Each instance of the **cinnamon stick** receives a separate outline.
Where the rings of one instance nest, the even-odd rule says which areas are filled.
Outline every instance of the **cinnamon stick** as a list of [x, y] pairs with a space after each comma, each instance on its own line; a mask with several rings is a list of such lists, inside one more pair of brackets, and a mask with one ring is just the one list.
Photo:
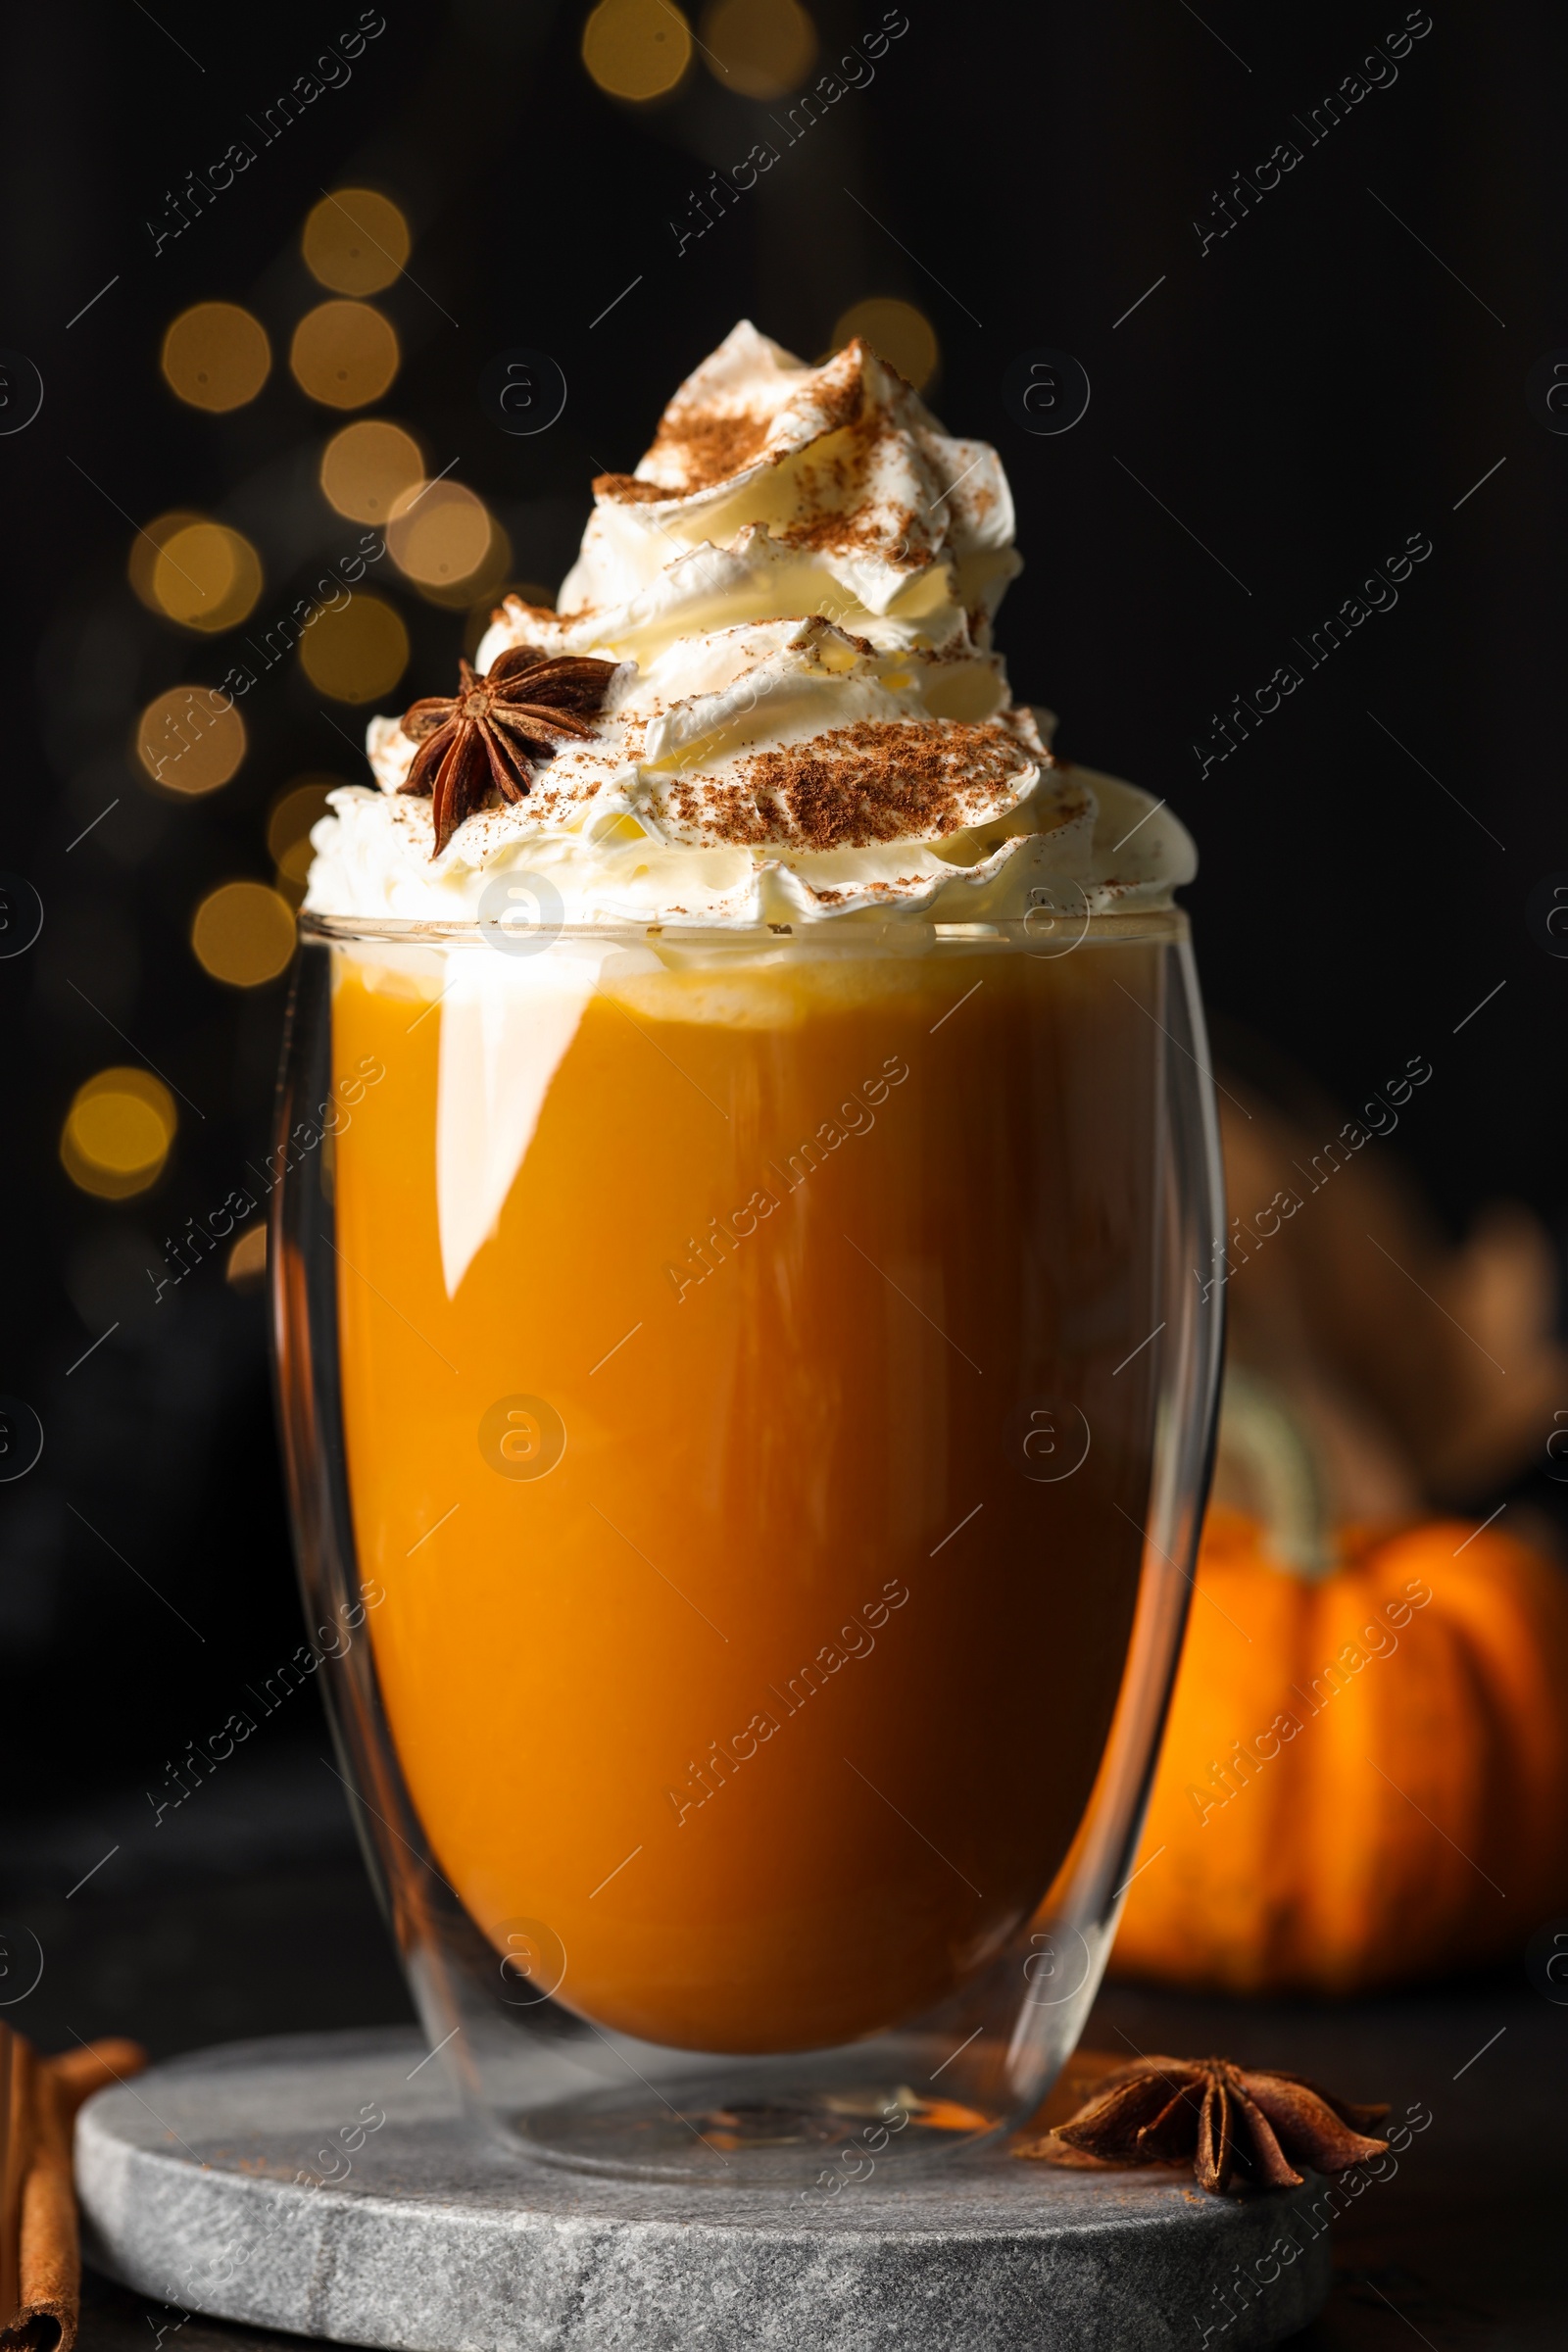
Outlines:
[[146, 2052], [128, 2039], [107, 2039], [40, 2063], [23, 2038], [6, 2033], [10, 2063], [9, 2135], [4, 2172], [7, 2193], [0, 2229], [0, 2352], [72, 2352], [79, 2319], [80, 2262], [73, 2168], [72, 2126], [76, 2110], [94, 2090], [142, 2070]]
[[121, 2081], [141, 2073], [147, 2065], [147, 2053], [141, 2045], [127, 2038], [109, 2036], [87, 2043], [42, 2062], [66, 2103], [69, 2120], [89, 2095], [113, 2081]]
[[26, 2047], [4, 2022], [0, 2022], [0, 2322], [17, 2309], [20, 2290], [20, 2218], [28, 2154], [29, 2102], [27, 2095]]
[[20, 2203], [17, 2305], [14, 2318], [0, 2333], [0, 2345], [8, 2352], [52, 2352], [74, 2341], [79, 2308], [80, 2266], [69, 2133], [53, 2081], [25, 2044], [19, 2043], [19, 2059], [24, 2050], [29, 2145]]

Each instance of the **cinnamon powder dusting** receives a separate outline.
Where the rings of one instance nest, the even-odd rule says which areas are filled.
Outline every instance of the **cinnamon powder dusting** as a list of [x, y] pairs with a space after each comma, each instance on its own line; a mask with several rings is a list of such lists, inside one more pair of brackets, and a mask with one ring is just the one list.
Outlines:
[[[708, 788], [700, 820], [719, 841], [752, 847], [777, 842], [784, 834], [810, 850], [823, 851], [911, 839], [936, 840], [973, 821], [973, 800], [1021, 777], [1033, 762], [1013, 735], [997, 723], [861, 721], [795, 746], [756, 754], [737, 762], [744, 783]], [[677, 787], [675, 804], [686, 822], [698, 821], [699, 812]]]
[[595, 478], [595, 494], [626, 504], [648, 503], [702, 491], [719, 485], [753, 465], [764, 452], [770, 420], [748, 416], [722, 416], [694, 413], [686, 417], [666, 416], [660, 426], [648, 457], [659, 462], [661, 473], [678, 475], [678, 480], [651, 480], [634, 475], [610, 473]]
[[668, 499], [676, 494], [664, 486], [640, 479], [636, 476], [622, 473], [606, 473], [595, 476], [591, 485], [595, 495], [627, 504], [646, 503]]
[[763, 455], [771, 419], [748, 415], [723, 416], [697, 411], [665, 413], [649, 453], [651, 459], [669, 461], [688, 490], [707, 488], [730, 478]]
[[[694, 405], [685, 409], [677, 403], [664, 412], [645, 462], [656, 466], [661, 480], [612, 472], [599, 476], [593, 484], [596, 494], [628, 505], [715, 489], [765, 457], [774, 416], [744, 412], [724, 415]], [[813, 440], [862, 420], [864, 348], [857, 341], [839, 355], [842, 380], [816, 384], [813, 397], [817, 417]], [[793, 452], [788, 445], [771, 453], [774, 465]]]

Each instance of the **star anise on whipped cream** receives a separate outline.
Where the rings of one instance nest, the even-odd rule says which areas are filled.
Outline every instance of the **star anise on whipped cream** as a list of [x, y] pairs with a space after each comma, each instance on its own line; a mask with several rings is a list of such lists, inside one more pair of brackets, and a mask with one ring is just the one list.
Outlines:
[[1111, 2164], [1192, 2163], [1199, 2186], [1214, 2194], [1223, 2191], [1238, 2175], [1250, 2184], [1280, 2188], [1301, 2184], [1297, 2162], [1333, 2174], [1385, 2152], [1389, 2142], [1364, 2135], [1363, 2128], [1383, 2120], [1387, 2105], [1352, 2105], [1289, 2073], [1245, 2070], [1222, 2058], [1191, 2060], [1152, 2055], [1115, 2069], [1098, 2081], [1092, 2097], [1065, 2122], [1015, 2150], [1018, 2155], [1072, 2162], [1064, 2150]]
[[453, 698], [429, 697], [416, 701], [401, 718], [402, 732], [419, 746], [400, 793], [431, 797], [435, 838], [432, 856], [439, 856], [459, 825], [483, 803], [493, 785], [507, 802], [517, 803], [528, 794], [535, 765], [553, 759], [556, 749], [546, 738], [551, 732], [588, 738], [594, 731], [586, 719], [600, 708], [615, 663], [589, 657], [550, 657], [530, 647], [512, 647], [499, 654], [484, 676], [478, 676], [466, 659], [460, 660], [460, 689]]

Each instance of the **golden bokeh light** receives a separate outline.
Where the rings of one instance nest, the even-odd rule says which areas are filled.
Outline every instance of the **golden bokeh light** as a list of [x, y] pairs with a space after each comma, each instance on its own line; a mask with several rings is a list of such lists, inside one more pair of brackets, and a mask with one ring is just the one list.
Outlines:
[[487, 547], [474, 572], [448, 585], [417, 583], [418, 593], [425, 602], [453, 611], [464, 611], [471, 607], [482, 610], [487, 627], [491, 612], [508, 580], [514, 561], [513, 543], [503, 527], [492, 515]]
[[816, 56], [817, 38], [812, 19], [796, 0], [718, 0], [708, 10], [703, 23], [704, 56], [716, 80], [734, 93], [757, 99], [773, 99], [799, 87], [808, 74]]
[[351, 704], [366, 704], [390, 691], [406, 668], [411, 651], [406, 625], [394, 608], [376, 595], [358, 591], [340, 606], [322, 609], [306, 631], [299, 646], [301, 663], [313, 684], [328, 698]]
[[106, 1199], [125, 1199], [148, 1189], [163, 1170], [177, 1129], [177, 1115], [172, 1091], [148, 1072], [132, 1066], [114, 1066], [99, 1072], [76, 1090], [62, 1132], [59, 1155], [70, 1178], [82, 1190]]
[[312, 827], [327, 812], [327, 794], [344, 787], [344, 779], [334, 774], [322, 773], [298, 777], [275, 798], [269, 815], [267, 837], [269, 852], [279, 868], [288, 873], [298, 871], [301, 877], [311, 855], [309, 838]]
[[343, 787], [344, 779], [335, 775], [321, 774], [297, 778], [275, 798], [269, 815], [267, 835], [268, 848], [276, 867], [275, 884], [280, 893], [296, 906], [302, 902], [313, 853], [310, 837], [312, 827], [327, 813], [327, 793]]
[[584, 64], [593, 80], [610, 95], [644, 102], [667, 93], [681, 80], [691, 62], [693, 43], [687, 20], [673, 0], [600, 0], [585, 22], [581, 47]]
[[324, 496], [338, 513], [358, 521], [385, 523], [397, 501], [423, 480], [424, 468], [421, 451], [409, 433], [384, 419], [363, 419], [342, 428], [328, 443], [321, 458], [319, 479]]
[[311, 398], [322, 404], [343, 409], [359, 407], [379, 398], [391, 384], [401, 361], [396, 332], [382, 314], [368, 304], [335, 299], [317, 306], [298, 323], [291, 343], [290, 368], [300, 385]]
[[229, 527], [200, 519], [183, 525], [164, 539], [152, 565], [151, 588], [156, 607], [171, 619], [206, 634], [236, 627], [254, 609], [264, 584], [260, 561], [251, 542]]
[[237, 1291], [248, 1291], [259, 1287], [265, 1279], [268, 1260], [268, 1230], [265, 1221], [259, 1220], [244, 1229], [230, 1247], [225, 1263], [225, 1281]]
[[386, 532], [387, 547], [401, 569], [418, 584], [446, 588], [470, 579], [481, 566], [491, 543], [491, 518], [482, 502], [465, 486], [449, 478], [419, 485], [397, 500]]
[[192, 924], [191, 944], [198, 960], [211, 976], [230, 986], [247, 989], [275, 979], [291, 959], [295, 937], [294, 911], [285, 899], [272, 887], [252, 881], [237, 881], [219, 886], [200, 903]]
[[325, 197], [309, 214], [303, 235], [303, 253], [308, 267], [318, 281], [340, 294], [361, 296], [381, 290], [400, 274], [409, 258], [412, 241], [405, 217], [395, 204], [372, 190], [347, 187]]
[[156, 517], [143, 528], [138, 528], [132, 541], [127, 562], [127, 575], [137, 598], [151, 610], [162, 614], [164, 610], [155, 591], [154, 580], [159, 558], [168, 542], [179, 532], [204, 520], [201, 514], [192, 511], [175, 510]]
[[876, 354], [900, 372], [918, 392], [932, 378], [940, 358], [940, 349], [934, 329], [921, 312], [909, 303], [896, 298], [870, 298], [855, 305], [840, 317], [833, 333], [833, 349], [842, 349], [855, 335], [862, 338]]
[[257, 397], [272, 366], [270, 346], [263, 324], [243, 308], [222, 301], [196, 304], [174, 319], [165, 335], [161, 362], [163, 373], [175, 395], [189, 405], [217, 413], [230, 412]]
[[165, 789], [190, 798], [220, 788], [236, 772], [245, 756], [247, 739], [243, 719], [228, 697], [212, 689], [187, 685], [174, 688], [155, 698], [142, 712], [135, 731], [135, 753], [148, 775]]

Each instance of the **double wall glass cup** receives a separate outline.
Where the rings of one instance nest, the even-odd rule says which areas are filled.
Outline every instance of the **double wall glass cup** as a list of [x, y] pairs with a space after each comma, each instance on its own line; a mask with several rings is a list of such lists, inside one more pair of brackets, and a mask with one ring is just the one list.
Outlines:
[[528, 2156], [647, 2176], [795, 2181], [807, 2198], [955, 2155], [1025, 2121], [1071, 2051], [1099, 1984], [1135, 1849], [1184, 1623], [1213, 1424], [1220, 1336], [1211, 1263], [1223, 1221], [1202, 1024], [1185, 916], [1169, 910], [1064, 920], [511, 931], [493, 924], [304, 918], [282, 1082], [271, 1266], [280, 1414], [309, 1623], [357, 1629], [323, 1677], [351, 1799], [425, 2031], [487, 2132]]

